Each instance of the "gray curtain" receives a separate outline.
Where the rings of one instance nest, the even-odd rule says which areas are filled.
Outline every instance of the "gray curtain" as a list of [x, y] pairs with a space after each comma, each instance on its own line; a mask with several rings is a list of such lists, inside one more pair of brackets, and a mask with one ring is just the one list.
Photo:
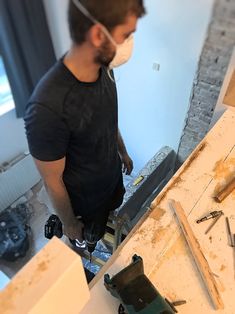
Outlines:
[[24, 114], [25, 106], [36, 84], [41, 77], [52, 65], [56, 60], [54, 51], [47, 23], [42, 0], [0, 0], [0, 53], [3, 58], [8, 78], [11, 86], [16, 108], [17, 117], [22, 117]]

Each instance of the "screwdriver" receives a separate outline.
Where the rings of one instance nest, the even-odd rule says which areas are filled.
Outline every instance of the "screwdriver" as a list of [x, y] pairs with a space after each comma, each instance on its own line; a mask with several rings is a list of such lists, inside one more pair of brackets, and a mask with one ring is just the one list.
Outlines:
[[210, 219], [215, 218], [221, 215], [222, 213], [222, 211], [214, 211], [212, 212], [208, 215], [207, 215], [204, 217], [196, 221], [198, 224], [202, 222]]

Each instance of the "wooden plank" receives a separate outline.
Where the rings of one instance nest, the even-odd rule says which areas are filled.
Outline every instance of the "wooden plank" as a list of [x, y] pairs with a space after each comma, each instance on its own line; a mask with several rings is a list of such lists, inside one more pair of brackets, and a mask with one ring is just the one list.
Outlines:
[[180, 203], [173, 200], [169, 201], [170, 207], [176, 214], [186, 240], [188, 244], [197, 266], [200, 273], [203, 279], [209, 294], [214, 305], [215, 309], [223, 309], [224, 307], [223, 302], [220, 296], [217, 286], [216, 282], [212, 274], [212, 272], [206, 259], [201, 250], [199, 243], [195, 237], [193, 232], [188, 222], [183, 209]]

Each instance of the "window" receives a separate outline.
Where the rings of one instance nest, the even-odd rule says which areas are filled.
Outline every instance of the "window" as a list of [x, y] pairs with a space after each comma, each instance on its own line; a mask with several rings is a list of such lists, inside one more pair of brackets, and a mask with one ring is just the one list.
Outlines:
[[9, 111], [15, 107], [13, 98], [10, 86], [5, 69], [5, 68], [2, 57], [0, 55], [0, 115], [1, 115]]

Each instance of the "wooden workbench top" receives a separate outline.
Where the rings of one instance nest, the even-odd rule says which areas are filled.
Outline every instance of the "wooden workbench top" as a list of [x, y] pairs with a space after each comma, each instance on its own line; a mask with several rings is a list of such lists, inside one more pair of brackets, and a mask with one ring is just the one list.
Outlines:
[[176, 218], [168, 204], [170, 198], [180, 202], [186, 214], [188, 220], [215, 277], [221, 297], [225, 306], [224, 310], [218, 310], [217, 313], [235, 314], [235, 287], [234, 270], [233, 249], [229, 247], [224, 216], [220, 219], [208, 235], [203, 234], [212, 220], [197, 225], [196, 220], [214, 210], [223, 210], [225, 216], [229, 217], [232, 231], [235, 234], [235, 192], [233, 192], [220, 204], [216, 203], [212, 197], [213, 192], [217, 183], [214, 173], [215, 166], [221, 165], [225, 161], [233, 160], [235, 156], [235, 112], [227, 110], [215, 126], [208, 134], [189, 158], [154, 201], [151, 210], [144, 217], [107, 263], [91, 284], [91, 297], [90, 301], [81, 313], [86, 314], [112, 314], [118, 311], [119, 301], [113, 298], [105, 289], [103, 283], [103, 274], [108, 273], [112, 276], [130, 264], [133, 254], [140, 255], [144, 261], [145, 273], [163, 296], [167, 297], [171, 301], [186, 300], [187, 304], [177, 308], [180, 314], [193, 313], [207, 314], [215, 312], [209, 296], [185, 241]]

